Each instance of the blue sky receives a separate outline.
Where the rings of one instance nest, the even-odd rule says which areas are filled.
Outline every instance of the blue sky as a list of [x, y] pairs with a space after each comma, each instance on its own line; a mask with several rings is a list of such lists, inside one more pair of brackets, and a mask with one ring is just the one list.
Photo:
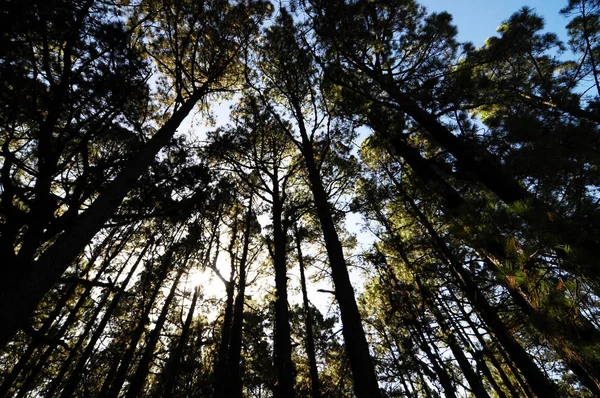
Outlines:
[[566, 41], [566, 33], [565, 26], [568, 20], [559, 14], [559, 10], [568, 4], [566, 0], [450, 0], [419, 0], [431, 12], [447, 11], [454, 17], [454, 24], [459, 28], [459, 41], [470, 41], [478, 47], [484, 44], [487, 38], [494, 35], [497, 27], [512, 14], [524, 6], [529, 6], [546, 20], [546, 30], [557, 33], [562, 40]]

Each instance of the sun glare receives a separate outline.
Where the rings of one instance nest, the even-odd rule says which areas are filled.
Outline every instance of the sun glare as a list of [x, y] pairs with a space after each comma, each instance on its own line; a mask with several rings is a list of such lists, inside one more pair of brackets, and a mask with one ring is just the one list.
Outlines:
[[206, 271], [202, 271], [195, 269], [190, 272], [190, 273], [188, 277], [188, 282], [187, 282], [190, 287], [195, 287], [202, 286], [208, 283], [210, 279], [210, 273]]

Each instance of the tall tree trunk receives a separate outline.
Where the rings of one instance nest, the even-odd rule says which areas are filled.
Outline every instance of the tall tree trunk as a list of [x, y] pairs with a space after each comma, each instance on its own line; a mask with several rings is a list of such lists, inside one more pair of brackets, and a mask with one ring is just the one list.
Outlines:
[[307, 168], [309, 181], [322, 231], [330, 264], [332, 276], [335, 288], [335, 296], [340, 309], [345, 347], [348, 354], [353, 375], [354, 389], [357, 398], [379, 398], [380, 394], [375, 370], [362, 324], [361, 319], [343, 252], [343, 248], [336, 230], [326, 192], [322, 184], [320, 173], [315, 160], [312, 143], [308, 135], [303, 119], [300, 105], [296, 101], [293, 105], [302, 139], [302, 153]]
[[[224, 389], [228, 381], [225, 376], [226, 374], [228, 350], [231, 337], [231, 324], [233, 320], [233, 312], [234, 300], [236, 257], [234, 248], [237, 237], [239, 227], [236, 212], [236, 218], [232, 227], [231, 238], [228, 251], [230, 258], [230, 273], [228, 282], [223, 279], [226, 286], [226, 299], [224, 316], [221, 328], [221, 340], [219, 344], [218, 356], [216, 360], [214, 374], [214, 387], [213, 398], [222, 398]], [[214, 268], [216, 270], [216, 263]]]
[[273, 227], [273, 250], [272, 254], [275, 272], [276, 297], [275, 302], [275, 337], [274, 341], [275, 361], [275, 367], [277, 375], [277, 385], [275, 393], [275, 398], [292, 398], [296, 395], [294, 390], [295, 374], [292, 358], [291, 335], [287, 294], [287, 235], [282, 219], [283, 207], [279, 191], [279, 180], [276, 166], [273, 173], [272, 217]]
[[[433, 335], [430, 325], [428, 320], [423, 321], [417, 317], [420, 312], [412, 301], [409, 301], [410, 305], [410, 311], [415, 317], [411, 323], [413, 331], [412, 336], [414, 340], [421, 349], [426, 355], [432, 367], [444, 390], [445, 396], [449, 398], [456, 397], [456, 390], [452, 378], [444, 365], [440, 359], [439, 353], [435, 353], [431, 350], [430, 343], [426, 337]], [[393, 289], [397, 290], [400, 283], [386, 258], [385, 265], [385, 271], [389, 277], [393, 282]], [[395, 301], [390, 292], [390, 303]], [[405, 292], [396, 292], [401, 294]], [[397, 346], [401, 345], [396, 342]]]
[[[506, 398], [506, 395], [493, 376], [489, 367], [486, 362], [482, 351], [477, 350], [472, 341], [465, 335], [464, 326], [461, 325], [461, 322], [470, 322], [469, 316], [459, 302], [457, 302], [457, 307], [460, 307], [462, 315], [465, 317], [457, 320], [455, 315], [446, 301], [441, 298], [438, 293], [436, 300], [439, 305], [439, 308], [444, 310], [447, 316], [448, 321], [458, 337], [465, 351], [470, 351], [476, 363], [476, 370], [486, 378], [493, 388], [499, 398]], [[478, 331], [475, 329], [472, 333], [478, 335]], [[452, 295], [452, 296], [456, 301], [456, 296]]]
[[[482, 347], [482, 355], [488, 358], [497, 371], [505, 387], [509, 390], [510, 394], [513, 398], [518, 398], [519, 395], [514, 386], [506, 374], [506, 373], [492, 352], [490, 351], [488, 343], [480, 332], [480, 325], [477, 325], [466, 311], [464, 307], [460, 305], [457, 305], [464, 319], [467, 323], [472, 331], [473, 334]], [[452, 294], [454, 299], [458, 304], [458, 299], [453, 291]]]
[[470, 362], [463, 352], [463, 348], [459, 344], [454, 333], [449, 327], [445, 318], [434, 302], [431, 292], [420, 281], [418, 277], [416, 280], [420, 292], [423, 298], [430, 310], [433, 314], [438, 324], [444, 333], [446, 341], [451, 350], [454, 357], [458, 363], [474, 395], [478, 398], [490, 398], [486, 390], [480, 379], [473, 369]]
[[[96, 328], [87, 345], [70, 376], [60, 396], [62, 398], [67, 398], [72, 396], [77, 386], [79, 380], [87, 362], [91, 356], [99, 340], [104, 332], [105, 328], [117, 307], [130, 281], [146, 253], [152, 244], [152, 241], [148, 241], [132, 266], [130, 270], [117, 293], [115, 294], [107, 308], [100, 322]], [[114, 280], [118, 280], [118, 275]], [[101, 308], [102, 304], [97, 307]]]
[[230, 343], [227, 358], [227, 364], [226, 373], [228, 382], [225, 389], [223, 398], [242, 398], [242, 392], [241, 371], [240, 373], [243, 328], [246, 279], [246, 271], [248, 260], [251, 231], [251, 223], [253, 215], [252, 205], [253, 201], [251, 197], [250, 199], [246, 219], [242, 255], [239, 262], [238, 292], [235, 301]]
[[[557, 388], [552, 381], [548, 379], [533, 361], [529, 355], [514, 337], [480, 290], [478, 285], [460, 263], [445, 242], [439, 235], [429, 220], [412, 199], [405, 192], [399, 182], [395, 181], [396, 186], [411, 210], [430, 235], [441, 260], [445, 262], [458, 281], [462, 284], [462, 289], [480, 315], [499, 341], [507, 351], [538, 396], [543, 397], [559, 397]], [[388, 224], [387, 228], [389, 232], [393, 232]]]
[[169, 359], [169, 363], [163, 373], [166, 380], [164, 389], [162, 392], [164, 397], [170, 397], [175, 395], [178, 373], [185, 348], [187, 344], [191, 325], [200, 291], [200, 286], [196, 286], [195, 289], [187, 316], [181, 332], [177, 346]]
[[[155, 283], [147, 303], [142, 303], [141, 313], [138, 323], [133, 332], [127, 348], [120, 361], [115, 361], [111, 367], [107, 376], [104, 381], [98, 397], [106, 397], [117, 398], [120, 392], [127, 375], [138, 345], [148, 322], [150, 313], [162, 286], [162, 284], [172, 267], [173, 247], [171, 246], [162, 260]], [[142, 284], [151, 283], [150, 278]]]
[[136, 371], [130, 380], [129, 387], [125, 398], [137, 398], [140, 394], [144, 387], [153, 358], [156, 347], [159, 341], [161, 332], [165, 324], [170, 307], [178, 287], [179, 281], [187, 265], [187, 259], [180, 266], [168, 295], [163, 305], [161, 312], [153, 330], [149, 334], [144, 352], [138, 364]]
[[[178, 375], [179, 371], [188, 342], [191, 326], [193, 320], [200, 291], [200, 286], [196, 286], [194, 290], [192, 301], [176, 348], [170, 358], [167, 366], [163, 373], [164, 388], [162, 390], [163, 396], [172, 396], [175, 394]], [[216, 265], [219, 254], [219, 249], [218, 244], [214, 245], [217, 238], [219, 222], [220, 222], [221, 213], [220, 208], [214, 221], [208, 244], [202, 265], [202, 269], [206, 269], [210, 262], [213, 245], [216, 247], [214, 258], [212, 265], [216, 270]]]
[[305, 340], [305, 348], [308, 356], [311, 381], [311, 394], [312, 398], [321, 398], [317, 364], [316, 359], [312, 320], [306, 284], [304, 258], [301, 247], [301, 238], [297, 223], [295, 223], [294, 228], [298, 262], [300, 271], [302, 296], [303, 300], [303, 308], [305, 320], [306, 333]]
[[[426, 338], [426, 333], [423, 329], [422, 325], [416, 324], [415, 329], [417, 332], [415, 338], [419, 346], [425, 353], [444, 391], [445, 397], [449, 398], [456, 397], [456, 390], [452, 379], [446, 367], [440, 359], [440, 356], [432, 351], [429, 343]], [[431, 333], [430, 327], [427, 324], [428, 333]]]
[[180, 124], [204, 95], [207, 90], [206, 85], [186, 101], [173, 113], [169, 119], [137, 154], [130, 159], [119, 174], [67, 231], [60, 235], [56, 241], [46, 250], [32, 266], [28, 263], [22, 264], [22, 269], [28, 269], [18, 280], [11, 281], [10, 287], [0, 293], [0, 322], [3, 326], [0, 330], [0, 349], [4, 347], [17, 331], [27, 321], [47, 292], [51, 289], [80, 253], [118, 208], [124, 198], [141, 175], [152, 163], [156, 155], [169, 141]]

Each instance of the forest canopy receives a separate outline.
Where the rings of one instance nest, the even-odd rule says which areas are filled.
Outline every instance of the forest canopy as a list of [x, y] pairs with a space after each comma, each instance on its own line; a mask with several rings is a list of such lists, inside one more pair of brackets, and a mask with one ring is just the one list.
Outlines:
[[[568, 33], [565, 41], [545, 29], [544, 19], [528, 6], [515, 11], [480, 48], [459, 39], [450, 13], [430, 11], [414, 0], [309, 0], [272, 3], [259, 0], [5, 0], [0, 9], [0, 397], [50, 397], [373, 398], [400, 397], [597, 397], [600, 391], [600, 0], [568, 0], [561, 12]], [[224, 123], [215, 124], [213, 111], [232, 103]]]

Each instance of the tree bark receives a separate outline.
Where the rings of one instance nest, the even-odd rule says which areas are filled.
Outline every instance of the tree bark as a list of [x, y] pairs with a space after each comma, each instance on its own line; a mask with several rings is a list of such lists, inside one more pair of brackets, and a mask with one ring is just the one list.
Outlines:
[[274, 343], [275, 359], [275, 365], [278, 381], [275, 393], [276, 398], [292, 398], [296, 395], [294, 389], [295, 379], [295, 373], [292, 358], [291, 335], [287, 294], [287, 236], [282, 219], [283, 207], [279, 191], [279, 180], [276, 166], [273, 173], [272, 217], [273, 227], [273, 251], [272, 255], [275, 274], [276, 297], [275, 302], [275, 339]]
[[357, 305], [344, 256], [342, 245], [336, 230], [327, 196], [322, 183], [320, 173], [315, 160], [312, 143], [308, 136], [303, 120], [300, 106], [297, 102], [294, 107], [302, 139], [302, 152], [307, 169], [311, 189], [322, 231], [331, 268], [332, 276], [335, 287], [335, 296], [340, 309], [345, 347], [349, 357], [354, 383], [354, 392], [358, 398], [376, 398], [380, 397], [379, 387], [368, 344], [361, 321], [361, 317]]
[[463, 352], [463, 348], [459, 344], [454, 333], [447, 324], [446, 320], [441, 312], [437, 307], [433, 299], [431, 292], [420, 281], [418, 277], [416, 281], [422, 296], [427, 305], [434, 316], [438, 324], [444, 333], [446, 342], [450, 348], [454, 357], [458, 363], [474, 395], [478, 398], [490, 398], [481, 380], [473, 369], [470, 362]]
[[126, 195], [144, 171], [150, 166], [156, 155], [169, 141], [180, 124], [204, 95], [208, 88], [204, 87], [192, 96], [177, 109], [167, 121], [138, 153], [129, 160], [122, 171], [75, 222], [70, 229], [61, 234], [53, 245], [44, 252], [32, 266], [28, 263], [20, 265], [27, 270], [21, 278], [12, 282], [9, 288], [0, 294], [0, 322], [3, 326], [0, 330], [0, 349], [4, 347], [17, 331], [29, 318], [45, 295], [60, 278], [94, 236], [117, 209]]
[[301, 286], [303, 301], [303, 308], [305, 320], [306, 333], [305, 340], [306, 352], [308, 356], [311, 381], [311, 394], [312, 398], [319, 398], [321, 397], [316, 358], [313, 331], [312, 319], [308, 297], [306, 284], [304, 259], [301, 247], [301, 236], [296, 223], [295, 226], [295, 235], [297, 254], [301, 280]]
[[[145, 254], [152, 244], [152, 241], [148, 241], [132, 266], [124, 281], [122, 282], [121, 289], [114, 295], [103, 316], [90, 339], [84, 351], [78, 360], [76, 365], [69, 378], [60, 396], [62, 398], [68, 398], [72, 396], [75, 391], [79, 380], [87, 362], [91, 356], [96, 346], [103, 333], [105, 328], [117, 307], [131, 279], [135, 273]], [[98, 308], [102, 308], [103, 305], [98, 304]], [[118, 280], [118, 275], [114, 280]]]
[[235, 301], [230, 344], [228, 349], [226, 374], [228, 382], [226, 386], [223, 398], [242, 398], [241, 364], [241, 357], [243, 330], [244, 310], [246, 281], [250, 240], [251, 234], [251, 224], [253, 212], [252, 207], [253, 201], [251, 197], [246, 218], [246, 228], [244, 234], [244, 238], [242, 254], [239, 263], [239, 267], [238, 292]]
[[187, 258], [184, 263], [180, 265], [180, 268], [177, 272], [176, 276], [169, 293], [164, 303], [160, 314], [153, 329], [148, 336], [146, 346], [137, 367], [136, 371], [130, 381], [128, 391], [124, 398], [137, 398], [140, 394], [144, 387], [153, 358], [156, 347], [159, 341], [161, 332], [167, 319], [167, 316], [181, 277], [186, 268]]
[[[171, 247], [165, 255], [160, 266], [156, 280], [147, 303], [142, 303], [142, 309], [138, 323], [133, 332], [127, 348], [120, 361], [115, 361], [103, 383], [99, 397], [106, 397], [117, 398], [125, 380], [136, 350], [148, 322], [150, 313], [162, 286], [162, 284], [172, 267], [173, 246]], [[150, 280], [146, 280], [142, 285], [150, 282]]]

